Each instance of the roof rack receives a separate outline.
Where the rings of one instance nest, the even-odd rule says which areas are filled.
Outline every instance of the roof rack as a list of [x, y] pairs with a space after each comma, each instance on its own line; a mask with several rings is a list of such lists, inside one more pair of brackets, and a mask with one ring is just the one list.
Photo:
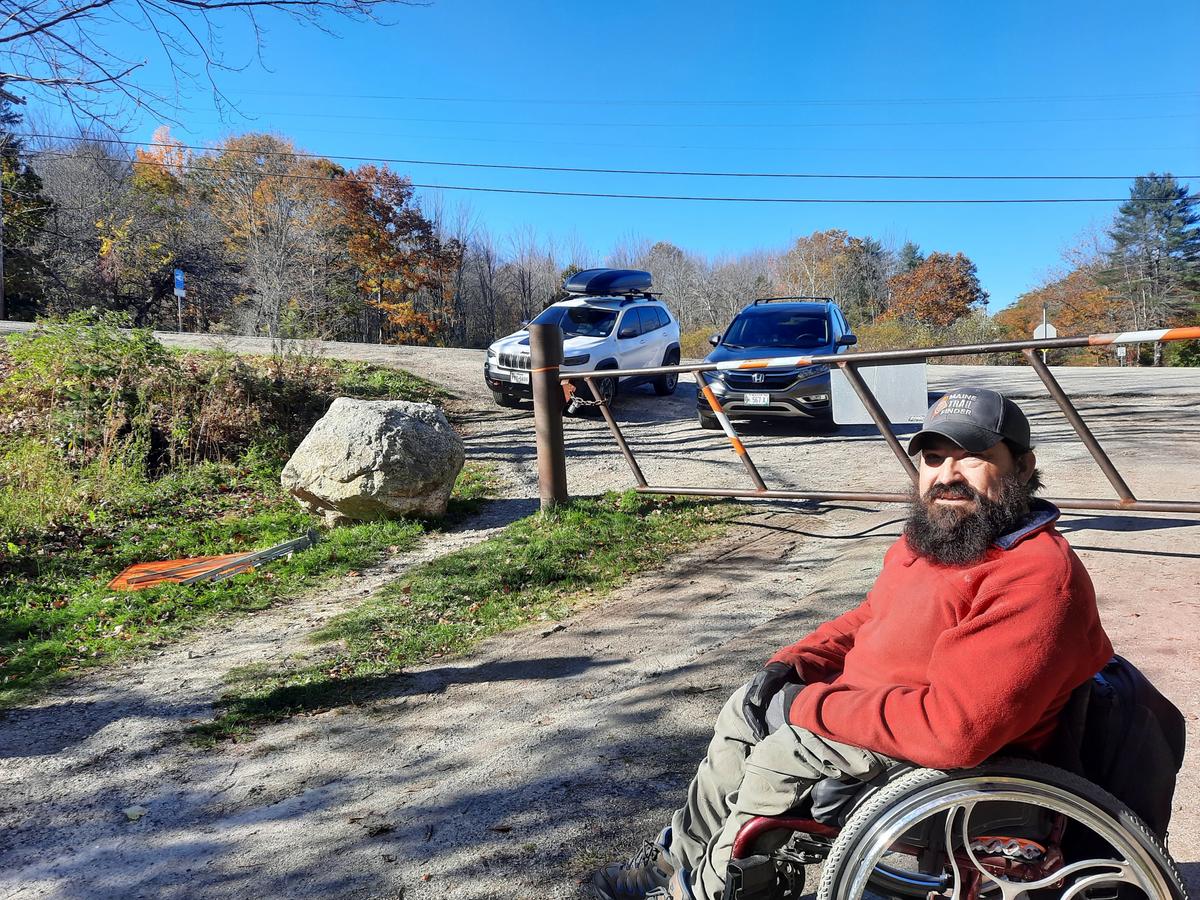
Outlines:
[[753, 301], [753, 305], [763, 304], [773, 302], [802, 301], [818, 301], [828, 303], [836, 302], [834, 298], [826, 296], [819, 296], [801, 295], [799, 296], [789, 296], [758, 298]]

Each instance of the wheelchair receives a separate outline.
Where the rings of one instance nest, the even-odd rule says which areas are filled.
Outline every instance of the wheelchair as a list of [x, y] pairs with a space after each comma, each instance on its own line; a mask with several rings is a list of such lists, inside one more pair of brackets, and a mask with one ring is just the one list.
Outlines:
[[1175, 865], [1160, 839], [1123, 803], [1081, 776], [1038, 760], [1013, 757], [996, 759], [974, 769], [947, 771], [902, 766], [882, 776], [878, 784], [827, 780], [815, 786], [806, 804], [784, 816], [752, 818], [740, 831], [734, 846], [725, 889], [725, 900], [791, 900], [804, 894], [806, 865], [823, 864], [817, 900], [898, 900], [948, 898], [955, 900], [1133, 900], [1187, 900], [1186, 890]]

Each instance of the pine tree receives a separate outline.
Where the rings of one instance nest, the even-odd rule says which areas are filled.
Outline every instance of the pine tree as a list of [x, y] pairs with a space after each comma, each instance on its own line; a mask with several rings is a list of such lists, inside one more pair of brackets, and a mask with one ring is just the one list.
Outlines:
[[920, 250], [919, 245], [912, 241], [907, 241], [901, 248], [898, 255], [898, 269], [900, 273], [911, 272], [920, 266], [925, 260], [925, 256]]
[[[1136, 178], [1130, 192], [1130, 199], [1121, 206], [1108, 233], [1113, 245], [1108, 255], [1108, 266], [1103, 280], [1126, 303], [1135, 330], [1166, 327], [1179, 318], [1195, 303], [1200, 284], [1200, 217], [1196, 210], [1197, 199], [1170, 174], [1151, 174]], [[1153, 365], [1161, 365], [1162, 344], [1154, 343]]]
[[20, 124], [22, 117], [8, 98], [0, 94], [0, 188], [3, 198], [3, 291], [0, 295], [0, 319], [9, 318], [15, 313], [29, 318], [36, 310], [37, 297], [36, 274], [39, 268], [33, 247], [46, 223], [52, 204], [42, 195], [42, 180], [23, 159], [24, 144], [12, 130]]

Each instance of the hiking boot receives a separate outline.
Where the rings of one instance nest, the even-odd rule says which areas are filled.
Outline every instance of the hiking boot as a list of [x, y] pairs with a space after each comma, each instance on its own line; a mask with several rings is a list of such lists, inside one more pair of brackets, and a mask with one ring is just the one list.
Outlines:
[[666, 889], [675, 870], [675, 862], [668, 851], [672, 830], [668, 827], [661, 832], [656, 841], [647, 841], [629, 862], [609, 865], [598, 870], [584, 888], [585, 895], [597, 900], [642, 900], [654, 891]]
[[688, 869], [678, 869], [672, 876], [666, 886], [656, 888], [646, 895], [645, 900], [698, 900], [689, 885], [690, 877]]

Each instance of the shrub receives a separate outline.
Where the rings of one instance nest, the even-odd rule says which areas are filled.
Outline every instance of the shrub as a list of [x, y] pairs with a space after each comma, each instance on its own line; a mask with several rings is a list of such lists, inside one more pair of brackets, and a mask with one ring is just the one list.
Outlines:
[[0, 434], [31, 438], [60, 453], [63, 464], [82, 470], [90, 465], [141, 465], [148, 474], [156, 475], [202, 461], [234, 461], [254, 447], [275, 457], [290, 453], [336, 396], [375, 397], [433, 400], [445, 395], [414, 376], [361, 364], [338, 364], [307, 353], [288, 353], [263, 358], [235, 356], [229, 353], [193, 353], [170, 351], [144, 329], [123, 330], [124, 321], [110, 314], [82, 313], [63, 321], [41, 322], [37, 330], [10, 338], [6, 361], [0, 352]]
[[[855, 350], [868, 351], [915, 349], [939, 346], [991, 343], [1004, 340], [1003, 329], [982, 311], [974, 311], [946, 327], [932, 326], [896, 316], [885, 316], [858, 327], [855, 332], [860, 341]], [[1009, 361], [994, 354], [966, 354], [968, 355], [937, 358], [930, 362], [985, 365]]]
[[1200, 339], [1191, 341], [1185, 341], [1169, 342], [1164, 344], [1163, 357], [1164, 366], [1176, 366], [1195, 367], [1200, 366]]
[[722, 330], [715, 325], [680, 333], [681, 356], [685, 359], [704, 359], [713, 348], [709, 343], [709, 338], [713, 333]]

